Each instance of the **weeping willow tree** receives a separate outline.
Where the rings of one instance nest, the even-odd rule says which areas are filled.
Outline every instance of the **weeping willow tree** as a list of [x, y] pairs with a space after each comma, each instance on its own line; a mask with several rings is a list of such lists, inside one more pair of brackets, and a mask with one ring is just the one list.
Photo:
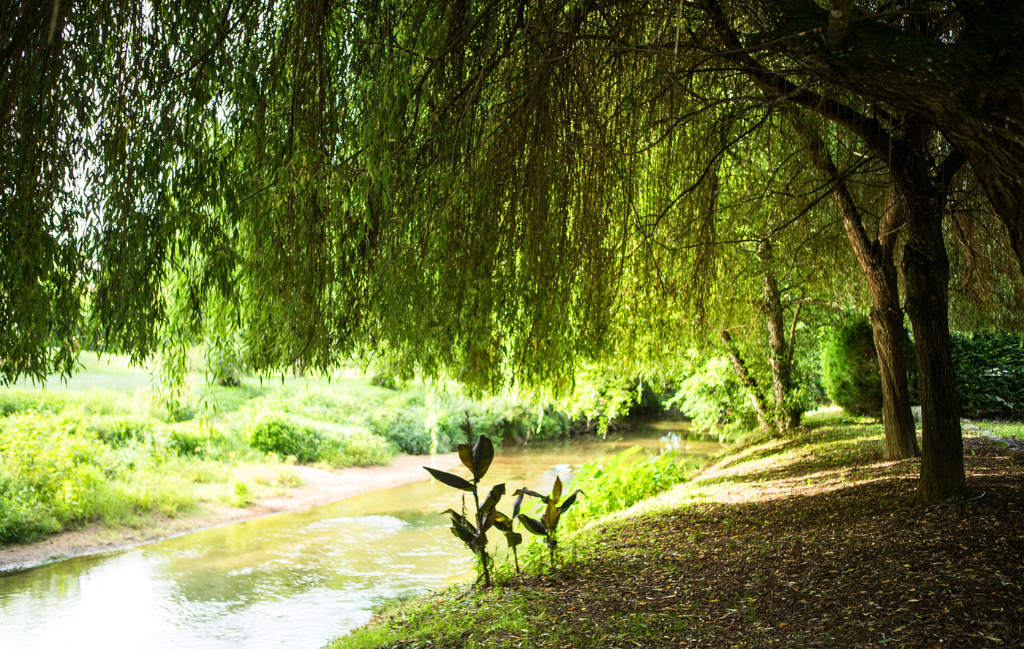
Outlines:
[[[628, 335], [646, 352], [693, 326], [690, 317], [649, 318], [653, 305], [725, 327], [727, 309], [768, 301], [767, 259], [796, 259], [799, 237], [820, 231], [774, 181], [745, 200], [759, 209], [721, 209], [741, 177], [735, 162], [783, 104], [850, 132], [898, 179], [908, 206], [936, 206], [909, 214], [915, 303], [934, 305], [920, 312], [921, 339], [941, 346], [946, 312], [941, 221], [953, 173], [967, 160], [1019, 258], [1019, 215], [1010, 209], [1023, 181], [1010, 157], [1018, 143], [1020, 96], [985, 77], [999, 101], [969, 111], [939, 94], [968, 67], [993, 63], [977, 31], [989, 25], [976, 3], [925, 3], [926, 29], [874, 2], [838, 2], [831, 13], [804, 0], [653, 2], [507, 0], [436, 2], [307, 1], [98, 3], [27, 0], [0, 10], [0, 195], [3, 211], [0, 365], [5, 380], [70, 371], [80, 345], [128, 351], [138, 361], [161, 352], [169, 375], [180, 375], [186, 346], [204, 337], [255, 369], [330, 368], [348, 357], [374, 355], [398, 371], [445, 375], [491, 390], [507, 383], [567, 385], [579, 360], [605, 358]], [[905, 112], [942, 135], [940, 145], [909, 150], [894, 116]], [[927, 406], [925, 427], [944, 441], [959, 437], [948, 408]], [[1011, 3], [995, 3], [1006, 18], [995, 41], [1012, 44], [1022, 21]], [[929, 402], [941, 403], [948, 362], [926, 366]], [[953, 465], [927, 493], [940, 498], [963, 490]], [[719, 284], [741, 267], [745, 298], [729, 300]], [[935, 58], [929, 83], [898, 83], [916, 78], [921, 52]], [[996, 66], [1008, 80], [1021, 55], [1009, 44]], [[969, 138], [987, 125], [1005, 137]], [[885, 76], [884, 86], [860, 73], [873, 70]], [[812, 272], [803, 285], [825, 286]]]

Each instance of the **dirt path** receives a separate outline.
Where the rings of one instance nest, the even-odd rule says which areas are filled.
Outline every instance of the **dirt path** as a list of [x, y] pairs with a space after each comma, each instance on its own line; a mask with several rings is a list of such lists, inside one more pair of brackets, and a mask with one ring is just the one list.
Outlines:
[[443, 469], [450, 469], [461, 464], [456, 453], [450, 453], [434, 457], [401, 455], [385, 466], [355, 467], [337, 470], [326, 470], [305, 466], [293, 467], [305, 484], [283, 495], [260, 499], [248, 507], [239, 508], [221, 504], [203, 503], [196, 514], [187, 517], [155, 519], [140, 529], [113, 529], [97, 524], [78, 530], [61, 533], [32, 544], [0, 547], [0, 572], [23, 569], [66, 558], [121, 550], [143, 544], [208, 528], [276, 513], [298, 511], [376, 490], [424, 479], [426, 475], [421, 466], [428, 465]]

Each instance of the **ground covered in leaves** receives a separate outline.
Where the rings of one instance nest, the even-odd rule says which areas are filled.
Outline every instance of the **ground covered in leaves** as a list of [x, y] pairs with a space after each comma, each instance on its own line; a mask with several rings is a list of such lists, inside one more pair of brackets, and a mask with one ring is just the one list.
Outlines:
[[1022, 461], [987, 452], [973, 438], [965, 438], [965, 462], [973, 498], [960, 503], [921, 504], [913, 500], [919, 461], [882, 462], [880, 425], [841, 422], [834, 416], [816, 421], [789, 440], [762, 440], [736, 450], [703, 471], [695, 481], [585, 529], [565, 541], [561, 563], [554, 568], [538, 560], [526, 576], [507, 576], [502, 586], [465, 595], [465, 585], [382, 615], [366, 628], [338, 642], [337, 647], [820, 647], [1024, 647], [1024, 472]]

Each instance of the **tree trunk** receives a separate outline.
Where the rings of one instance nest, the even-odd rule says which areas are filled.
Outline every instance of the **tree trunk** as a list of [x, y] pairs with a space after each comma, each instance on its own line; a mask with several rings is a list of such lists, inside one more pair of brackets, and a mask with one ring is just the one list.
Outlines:
[[763, 393], [755, 378], [750, 374], [743, 358], [727, 330], [720, 330], [720, 337], [732, 364], [733, 368], [745, 390], [754, 408], [761, 428], [768, 431], [770, 424], [770, 410], [767, 404]]
[[948, 322], [948, 297], [949, 263], [945, 248], [942, 229], [945, 195], [942, 189], [928, 181], [928, 173], [919, 160], [902, 160], [896, 175], [907, 206], [907, 240], [902, 263], [907, 292], [906, 309], [913, 327], [922, 411], [922, 458], [919, 496], [926, 500], [948, 499], [962, 496], [966, 489], [962, 436]]
[[861, 213], [841, 174], [813, 126], [794, 112], [790, 115], [794, 125], [804, 138], [813, 164], [828, 180], [849, 241], [866, 279], [872, 295], [872, 310], [870, 316], [882, 387], [882, 407], [885, 438], [885, 459], [892, 460], [911, 458], [919, 455], [916, 432], [910, 401], [903, 341], [903, 312], [900, 304], [897, 272], [894, 260], [899, 228], [903, 225], [903, 204], [895, 187], [891, 188], [889, 198], [875, 240], [870, 240], [864, 228]]
[[[769, 351], [772, 376], [774, 403], [774, 422], [780, 432], [798, 426], [802, 412], [800, 408], [790, 403], [790, 393], [792, 389], [792, 355], [786, 340], [784, 322], [784, 310], [773, 267], [774, 259], [772, 246], [769, 241], [762, 241], [758, 248], [758, 255], [763, 265], [763, 306], [769, 337]], [[794, 341], [790, 340], [788, 344], [792, 346]]]
[[897, 272], [894, 257], [898, 229], [903, 223], [904, 204], [895, 187], [892, 186], [873, 251], [871, 272], [866, 271], [872, 294], [872, 308], [870, 319], [879, 367], [883, 394], [883, 424], [885, 431], [885, 446], [884, 457], [890, 461], [920, 456], [914, 419], [912, 414], [906, 368], [903, 321], [904, 315], [900, 303]]
[[883, 424], [885, 432], [884, 457], [889, 461], [920, 456], [914, 419], [911, 408], [904, 347], [903, 313], [896, 294], [894, 302], [874, 303], [870, 316], [874, 342], [880, 370], [883, 399]]

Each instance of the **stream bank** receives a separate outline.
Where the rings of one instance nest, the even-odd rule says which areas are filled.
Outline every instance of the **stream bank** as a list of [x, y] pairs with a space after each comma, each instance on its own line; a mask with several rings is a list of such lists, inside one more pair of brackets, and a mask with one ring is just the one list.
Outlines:
[[1018, 458], [985, 453], [977, 435], [964, 435], [968, 488], [986, 495], [957, 504], [945, 502], [922, 504], [913, 499], [921, 460], [883, 461], [883, 426], [872, 421], [847, 419], [835, 410], [807, 417], [807, 426], [784, 439], [756, 439], [726, 452], [689, 482], [560, 539], [561, 561], [553, 569], [545, 559], [534, 560], [521, 577], [505, 570], [497, 588], [468, 591], [460, 584], [403, 606], [390, 607], [369, 624], [332, 644], [330, 649], [435, 649], [521, 647], [625, 648], [684, 647], [993, 647], [1024, 646], [1024, 546], [1024, 467]]
[[16, 544], [0, 547], [0, 573], [25, 569], [68, 558], [117, 551], [209, 528], [278, 513], [299, 511], [369, 492], [424, 479], [423, 464], [446, 470], [460, 465], [456, 452], [434, 456], [399, 455], [385, 466], [357, 467], [330, 470], [300, 465], [290, 467], [302, 481], [301, 485], [272, 496], [259, 499], [245, 508], [216, 503], [201, 503], [192, 513], [178, 517], [150, 516], [139, 528], [111, 528], [98, 523], [81, 529], [62, 532], [31, 544]]

